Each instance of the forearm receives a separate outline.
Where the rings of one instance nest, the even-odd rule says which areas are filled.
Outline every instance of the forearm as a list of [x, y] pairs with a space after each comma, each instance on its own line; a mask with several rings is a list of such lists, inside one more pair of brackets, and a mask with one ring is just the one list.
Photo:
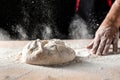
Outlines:
[[119, 27], [120, 25], [120, 0], [116, 0], [112, 6], [110, 10], [105, 19], [101, 25], [102, 26], [114, 26]]

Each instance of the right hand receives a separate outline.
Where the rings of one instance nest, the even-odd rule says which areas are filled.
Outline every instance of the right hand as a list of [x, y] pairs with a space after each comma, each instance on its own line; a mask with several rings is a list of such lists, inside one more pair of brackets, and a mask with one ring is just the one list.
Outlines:
[[91, 51], [93, 54], [100, 55], [104, 55], [108, 54], [109, 49], [111, 44], [113, 45], [113, 52], [117, 52], [118, 46], [119, 32], [118, 34], [119, 29], [118, 28], [113, 26], [109, 27], [104, 26], [100, 26], [95, 35], [95, 37], [93, 41], [86, 47], [89, 49], [91, 49]]

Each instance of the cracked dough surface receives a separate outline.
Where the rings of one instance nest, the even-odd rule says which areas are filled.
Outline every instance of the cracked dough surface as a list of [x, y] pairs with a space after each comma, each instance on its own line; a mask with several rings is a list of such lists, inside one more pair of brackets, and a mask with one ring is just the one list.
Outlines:
[[55, 39], [51, 40], [43, 40], [43, 41], [38, 39], [33, 41], [32, 41], [27, 44], [23, 49], [19, 55], [19, 59], [22, 63], [23, 62], [30, 64], [45, 65], [53, 65], [66, 63], [72, 61], [74, 58], [75, 60], [75, 51], [69, 47], [67, 47], [63, 41], [59, 40], [53, 40]]

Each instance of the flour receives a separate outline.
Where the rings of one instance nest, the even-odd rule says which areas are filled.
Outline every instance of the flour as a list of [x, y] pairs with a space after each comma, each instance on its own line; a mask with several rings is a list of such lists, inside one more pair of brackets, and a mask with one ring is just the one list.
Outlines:
[[77, 49], [75, 50], [76, 54], [76, 56], [81, 57], [89, 57], [91, 54], [89, 50], [84, 48], [80, 49]]

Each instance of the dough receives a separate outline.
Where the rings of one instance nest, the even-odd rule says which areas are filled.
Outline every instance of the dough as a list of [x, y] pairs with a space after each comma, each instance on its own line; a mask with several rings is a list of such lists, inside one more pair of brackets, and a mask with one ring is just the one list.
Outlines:
[[20, 61], [30, 64], [46, 65], [53, 65], [66, 63], [73, 60], [75, 57], [75, 51], [69, 47], [67, 47], [63, 41], [59, 40], [53, 40], [55, 39], [51, 40], [43, 40], [43, 41], [38, 39], [37, 40], [30, 42], [24, 47], [20, 55], [21, 55], [20, 60]]

